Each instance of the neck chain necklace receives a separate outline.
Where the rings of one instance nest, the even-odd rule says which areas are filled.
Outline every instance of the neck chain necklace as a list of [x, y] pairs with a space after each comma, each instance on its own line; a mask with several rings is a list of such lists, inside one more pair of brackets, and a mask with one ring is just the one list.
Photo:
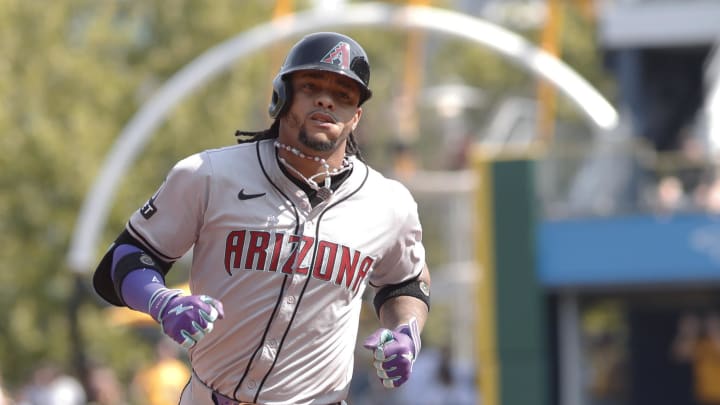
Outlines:
[[[283, 158], [278, 155], [279, 161], [287, 168], [300, 178], [311, 188], [316, 191], [316, 195], [323, 200], [326, 200], [334, 193], [330, 187], [331, 183], [331, 177], [347, 171], [352, 168], [352, 163], [344, 156], [340, 168], [331, 169], [329, 165], [325, 159], [317, 156], [307, 156], [298, 149], [288, 145], [283, 144], [276, 140], [273, 145], [278, 149], [284, 149], [301, 158], [313, 161], [317, 163], [321, 166], [321, 171], [309, 177], [304, 176], [301, 172], [294, 167]], [[315, 179], [324, 176], [323, 186], [320, 186]]]

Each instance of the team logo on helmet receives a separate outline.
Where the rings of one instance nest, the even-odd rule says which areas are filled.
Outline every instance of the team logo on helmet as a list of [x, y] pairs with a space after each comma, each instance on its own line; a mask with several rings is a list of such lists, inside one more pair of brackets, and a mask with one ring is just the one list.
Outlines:
[[350, 44], [341, 41], [334, 46], [321, 60], [322, 63], [332, 64], [340, 67], [344, 70], [349, 69], [350, 59]]

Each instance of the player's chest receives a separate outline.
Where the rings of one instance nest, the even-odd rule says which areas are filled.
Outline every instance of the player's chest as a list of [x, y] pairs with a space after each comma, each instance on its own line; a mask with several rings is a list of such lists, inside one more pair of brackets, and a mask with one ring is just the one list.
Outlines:
[[279, 193], [277, 190], [269, 190], [258, 187], [250, 187], [236, 186], [232, 191], [213, 196], [204, 215], [202, 233], [216, 237], [232, 233], [250, 239], [262, 239], [262, 244], [269, 238], [268, 243], [295, 243], [295, 237], [307, 240], [313, 239], [314, 243], [323, 241], [365, 250], [372, 250], [394, 236], [392, 226], [394, 219], [391, 211], [387, 209], [386, 204], [375, 204], [371, 202], [360, 193], [349, 198], [337, 198], [313, 207], [301, 191]]
[[[254, 269], [263, 271], [308, 274], [315, 272], [314, 277], [331, 277], [329, 273], [336, 273], [348, 267], [369, 270], [374, 260], [382, 255], [383, 248], [394, 235], [388, 225], [391, 221], [384, 220], [381, 208], [371, 208], [355, 199], [349, 199], [312, 208], [304, 198], [277, 198], [273, 193], [267, 192], [263, 195], [256, 191], [246, 191], [239, 204], [228, 199], [221, 204], [209, 205], [199, 239], [200, 245], [211, 244], [216, 248], [220, 245], [224, 248], [225, 270], [230, 273], [237, 270]], [[258, 195], [251, 199], [246, 195]]]

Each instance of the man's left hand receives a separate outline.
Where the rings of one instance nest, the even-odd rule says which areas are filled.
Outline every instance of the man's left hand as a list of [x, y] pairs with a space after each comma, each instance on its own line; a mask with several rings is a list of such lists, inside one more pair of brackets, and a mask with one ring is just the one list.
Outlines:
[[408, 324], [401, 325], [392, 330], [381, 328], [365, 339], [363, 346], [373, 352], [373, 364], [382, 383], [387, 388], [393, 388], [404, 384], [409, 378], [415, 360], [420, 349], [421, 344], [417, 322], [414, 317]]

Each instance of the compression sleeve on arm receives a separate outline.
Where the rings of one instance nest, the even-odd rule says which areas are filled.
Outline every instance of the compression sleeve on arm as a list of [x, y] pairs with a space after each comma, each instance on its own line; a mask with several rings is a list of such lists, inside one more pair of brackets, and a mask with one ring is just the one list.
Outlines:
[[[149, 309], [148, 305], [152, 296], [160, 289], [166, 288], [163, 277], [155, 268], [148, 266], [151, 262], [141, 249], [132, 245], [124, 244], [116, 247], [113, 253], [113, 260], [111, 274], [114, 283], [118, 294], [127, 306], [136, 310], [148, 313]], [[147, 265], [142, 267], [136, 266]]]
[[[164, 280], [164, 275], [168, 272], [173, 263], [164, 261], [156, 255], [142, 248], [142, 244], [130, 235], [128, 231], [124, 230], [106, 252], [95, 270], [93, 277], [93, 286], [98, 295], [110, 304], [117, 306], [126, 306], [126, 304], [121, 296], [120, 290], [123, 290], [121, 281], [127, 274], [129, 270], [133, 270], [146, 267], [145, 264], [132, 265], [133, 257], [136, 262], [142, 258], [138, 252], [146, 253], [155, 265], [154, 268], [160, 275], [159, 280]], [[119, 255], [117, 262], [114, 263], [115, 251], [118, 247], [123, 245], [127, 245], [138, 248], [136, 253]], [[117, 271], [121, 261], [123, 261], [122, 267], [128, 269], [125, 273]]]
[[118, 295], [129, 308], [144, 312], [149, 312], [148, 304], [152, 296], [159, 290], [165, 288], [165, 280], [156, 267], [154, 261], [137, 246], [129, 245], [119, 245], [114, 249], [111, 275]]

